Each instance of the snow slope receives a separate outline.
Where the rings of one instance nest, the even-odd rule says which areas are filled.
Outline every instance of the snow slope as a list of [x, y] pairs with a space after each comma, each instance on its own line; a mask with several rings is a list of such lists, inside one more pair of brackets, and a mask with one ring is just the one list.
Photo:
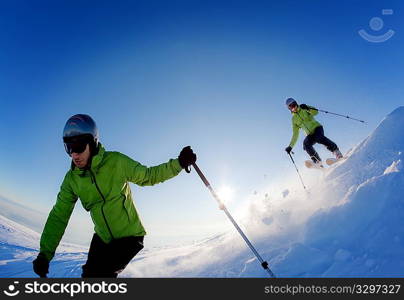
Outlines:
[[[371, 135], [350, 151], [347, 159], [336, 164], [322, 174], [312, 170], [303, 170], [303, 175], [310, 189], [305, 193], [295, 175], [283, 183], [268, 187], [261, 192], [270, 196], [252, 198], [242, 217], [237, 214], [237, 221], [276, 275], [280, 277], [404, 277], [404, 179], [403, 168], [404, 138], [404, 107], [399, 107], [386, 117]], [[122, 277], [263, 277], [267, 276], [236, 231], [232, 231], [186, 246], [141, 252], [122, 273]], [[0, 218], [0, 277], [34, 276], [30, 270], [38, 235], [4, 218]], [[62, 277], [80, 277], [80, 268], [86, 257], [86, 252], [61, 247], [51, 266], [51, 276]], [[295, 187], [289, 182], [297, 182]], [[211, 197], [207, 191], [206, 197]]]
[[[32, 271], [32, 262], [38, 253], [40, 234], [3, 216], [0, 215], [0, 277], [34, 277], [35, 275]], [[85, 262], [87, 249], [73, 244], [61, 243], [58, 249], [58, 253], [55, 257], [50, 276], [55, 277], [62, 277], [79, 276], [81, 271], [78, 262]]]

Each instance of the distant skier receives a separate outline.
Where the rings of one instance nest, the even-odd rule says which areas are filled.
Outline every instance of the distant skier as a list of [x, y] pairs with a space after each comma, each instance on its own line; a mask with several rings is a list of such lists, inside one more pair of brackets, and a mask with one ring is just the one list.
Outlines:
[[141, 186], [148, 186], [165, 181], [179, 174], [183, 168], [187, 168], [196, 161], [196, 156], [189, 146], [182, 149], [177, 159], [171, 159], [166, 163], [152, 167], [147, 167], [121, 153], [106, 151], [99, 141], [98, 127], [90, 116], [82, 114], [77, 114], [68, 119], [63, 132], [63, 139], [66, 152], [72, 159], [71, 167], [65, 177], [58, 194], [56, 203], [51, 210], [41, 236], [40, 247], [40, 253], [33, 262], [33, 269], [40, 277], [45, 277], [48, 272], [49, 264], [64, 233], [77, 199], [80, 198], [83, 207], [90, 212], [94, 225], [95, 232], [90, 245], [87, 261], [82, 267], [82, 277], [116, 277], [143, 247], [143, 240], [146, 233], [133, 202], [129, 181]]
[[316, 108], [303, 104], [298, 105], [297, 101], [291, 97], [286, 100], [286, 105], [292, 114], [292, 122], [293, 134], [289, 146], [284, 150], [289, 154], [296, 143], [299, 135], [299, 130], [303, 129], [307, 135], [303, 143], [304, 149], [308, 154], [316, 167], [322, 167], [322, 161], [319, 155], [314, 148], [313, 145], [317, 143], [324, 145], [330, 151], [334, 154], [337, 160], [342, 158], [343, 156], [335, 143], [326, 137], [324, 135], [324, 130], [322, 125], [314, 119], [314, 116], [318, 114], [318, 110]]

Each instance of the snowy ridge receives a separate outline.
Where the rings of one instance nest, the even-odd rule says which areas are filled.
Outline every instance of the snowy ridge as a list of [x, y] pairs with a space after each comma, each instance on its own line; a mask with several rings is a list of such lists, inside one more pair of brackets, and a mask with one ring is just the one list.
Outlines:
[[[34, 250], [38, 250], [39, 248], [40, 234], [1, 215], [0, 216], [0, 243], [12, 245], [27, 248]], [[85, 251], [86, 247], [69, 243], [61, 242], [58, 249], [58, 252], [64, 252]]]
[[39, 233], [46, 219], [46, 214], [33, 208], [11, 200], [7, 198], [0, 195], [0, 199], [1, 215], [5, 217], [10, 220], [12, 220], [17, 223], [25, 226]]
[[375, 176], [383, 173], [384, 169], [394, 161], [402, 159], [403, 145], [404, 111], [404, 106], [401, 106], [388, 115], [384, 119], [369, 137], [368, 137], [348, 153], [350, 162], [342, 165], [337, 168], [329, 174], [329, 180], [343, 175], [347, 185], [352, 184], [358, 184], [364, 182], [371, 175]]
[[6, 218], [6, 217], [0, 215], [0, 243], [13, 245], [33, 249], [38, 249], [40, 236], [38, 233], [15, 222]]
[[[40, 234], [1, 215], [0, 216], [0, 277], [36, 277], [32, 270], [32, 261], [37, 257], [39, 246]], [[65, 277], [78, 276], [79, 267], [76, 262], [85, 260], [87, 249], [81, 246], [62, 242], [58, 248], [58, 252], [54, 259], [53, 268], [51, 276]], [[72, 270], [75, 270], [72, 275]]]
[[[294, 174], [283, 183], [270, 186], [259, 194], [270, 196], [252, 198], [242, 215], [236, 213], [237, 221], [264, 259], [268, 261], [273, 272], [279, 277], [404, 277], [404, 196], [403, 154], [404, 150], [404, 107], [399, 107], [386, 117], [369, 136], [350, 151], [347, 159], [337, 163], [320, 176], [308, 170], [303, 171], [309, 191], [305, 193]], [[268, 277], [239, 235], [234, 230], [200, 242], [180, 247], [143, 251], [130, 263], [121, 276], [126, 277]], [[38, 243], [38, 235], [25, 229], [21, 240], [15, 238], [16, 232], [23, 228], [0, 217], [1, 227], [1, 241], [8, 244], [0, 254], [0, 273], [2, 277], [35, 276], [30, 269], [34, 251], [24, 248], [17, 251], [12, 245], [30, 245], [33, 239]], [[80, 268], [86, 258], [86, 252], [64, 252], [58, 254], [52, 263], [50, 276], [63, 277], [80, 277]], [[295, 187], [289, 182], [296, 182]], [[19, 261], [13, 265], [12, 260]]]

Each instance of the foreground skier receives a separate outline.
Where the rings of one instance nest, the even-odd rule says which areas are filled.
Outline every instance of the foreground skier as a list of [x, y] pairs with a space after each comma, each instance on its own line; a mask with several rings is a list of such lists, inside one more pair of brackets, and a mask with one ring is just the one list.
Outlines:
[[118, 152], [105, 151], [99, 140], [96, 124], [89, 115], [79, 114], [71, 117], [66, 123], [63, 134], [65, 150], [72, 159], [71, 167], [64, 179], [55, 204], [49, 215], [42, 234], [40, 244], [40, 253], [33, 263], [34, 272], [44, 278], [48, 272], [50, 262], [63, 235], [77, 199], [80, 198], [83, 207], [90, 212], [94, 225], [95, 232], [91, 242], [87, 261], [83, 267], [82, 277], [116, 277], [143, 247], [143, 238], [146, 233], [143, 227], [133, 202], [129, 182], [142, 186], [153, 185], [164, 181], [178, 175], [183, 168], [187, 168], [196, 161], [196, 156], [190, 147], [183, 148], [178, 158], [154, 167], [147, 167]]
[[[331, 140], [324, 136], [324, 130], [322, 125], [314, 119], [314, 116], [318, 114], [318, 110], [305, 104], [298, 105], [295, 99], [291, 98], [286, 99], [286, 104], [292, 115], [292, 122], [293, 134], [289, 146], [285, 150], [289, 155], [296, 143], [299, 135], [299, 130], [302, 128], [307, 135], [303, 143], [304, 149], [310, 157], [315, 167], [323, 167], [321, 158], [314, 148], [313, 145], [317, 143], [324, 145], [330, 151], [334, 154], [337, 160], [343, 157], [337, 145]], [[310, 168], [310, 164], [305, 164]]]

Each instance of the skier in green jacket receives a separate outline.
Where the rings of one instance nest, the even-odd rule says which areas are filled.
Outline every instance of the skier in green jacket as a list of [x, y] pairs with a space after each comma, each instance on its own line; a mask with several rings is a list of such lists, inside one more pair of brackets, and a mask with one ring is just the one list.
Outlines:
[[69, 118], [64, 128], [63, 139], [66, 152], [72, 159], [71, 167], [66, 174], [57, 197], [57, 201], [50, 212], [41, 236], [40, 245], [40, 252], [33, 262], [33, 268], [36, 274], [45, 278], [49, 268], [49, 263], [53, 257], [63, 235], [76, 202], [79, 197], [84, 209], [90, 212], [94, 226], [94, 233], [90, 246], [87, 262], [82, 267], [82, 277], [116, 277], [143, 247], [143, 239], [146, 232], [141, 222], [134, 204], [129, 182], [142, 186], [148, 186], [160, 183], [177, 175], [184, 169], [188, 169], [196, 160], [196, 156], [189, 146], [182, 149], [177, 159], [171, 159], [167, 162], [153, 167], [147, 167], [121, 153], [106, 151], [99, 141], [98, 129], [93, 119], [89, 115], [79, 114]]
[[341, 159], [342, 155], [336, 144], [325, 136], [323, 126], [319, 122], [314, 119], [314, 116], [318, 114], [318, 110], [316, 108], [303, 104], [298, 105], [297, 101], [291, 97], [286, 100], [286, 105], [292, 114], [292, 124], [293, 134], [289, 146], [284, 150], [289, 154], [296, 143], [298, 138], [300, 129], [303, 129], [307, 135], [303, 143], [305, 152], [306, 151], [315, 165], [322, 167], [322, 161], [319, 155], [314, 148], [313, 145], [317, 143], [324, 145], [330, 151], [335, 155], [336, 159]]

